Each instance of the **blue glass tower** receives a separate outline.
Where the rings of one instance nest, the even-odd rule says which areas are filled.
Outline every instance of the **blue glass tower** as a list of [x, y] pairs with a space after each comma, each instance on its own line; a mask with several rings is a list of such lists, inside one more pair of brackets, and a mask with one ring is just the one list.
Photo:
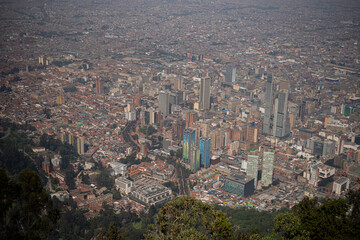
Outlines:
[[191, 148], [195, 147], [195, 130], [188, 128], [184, 130], [183, 154], [183, 158], [187, 163], [189, 160]]
[[200, 150], [200, 163], [201, 167], [206, 168], [208, 168], [210, 165], [210, 155], [211, 139], [206, 137], [201, 137], [203, 138], [200, 138], [199, 146]]

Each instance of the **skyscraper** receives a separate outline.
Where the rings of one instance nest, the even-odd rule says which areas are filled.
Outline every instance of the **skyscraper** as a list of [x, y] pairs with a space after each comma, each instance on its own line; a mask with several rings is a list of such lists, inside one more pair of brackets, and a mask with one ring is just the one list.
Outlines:
[[183, 158], [187, 163], [189, 160], [191, 148], [195, 147], [195, 130], [188, 128], [184, 130], [183, 154]]
[[194, 111], [189, 110], [187, 111], [186, 112], [186, 127], [189, 128], [187, 127], [192, 127], [192, 125], [196, 122], [198, 117], [196, 112]]
[[200, 154], [200, 166], [206, 168], [208, 168], [210, 165], [210, 153], [211, 143], [211, 139], [206, 137], [202, 137], [199, 142]]
[[190, 167], [192, 172], [195, 172], [199, 170], [200, 168], [200, 149], [197, 147], [193, 147], [190, 152], [191, 152], [189, 159], [190, 157]]
[[159, 107], [162, 115], [165, 117], [168, 115], [169, 115], [171, 107], [169, 99], [169, 97], [168, 93], [162, 91], [162, 92], [159, 93]]
[[254, 155], [248, 155], [247, 171], [246, 172], [247, 175], [254, 178], [254, 184], [255, 190], [257, 185], [258, 169], [258, 156]]
[[[270, 135], [281, 138], [288, 136], [290, 133], [290, 122], [288, 108], [288, 94], [289, 96], [288, 87], [288, 82], [280, 82], [280, 91], [274, 94], [274, 87], [272, 77], [268, 76], [267, 78], [265, 94], [265, 111], [263, 123], [263, 135]], [[274, 99], [274, 95], [276, 96]]]
[[271, 184], [272, 184], [273, 171], [274, 153], [272, 152], [264, 152], [263, 155], [263, 160], [262, 177], [261, 179], [262, 185], [267, 186]]
[[100, 79], [96, 79], [96, 93], [99, 94], [103, 94], [104, 92], [104, 85], [102, 80]]
[[236, 68], [232, 65], [228, 65], [227, 68], [225, 80], [228, 83], [233, 83], [235, 82], [236, 74]]
[[288, 136], [290, 132], [290, 121], [288, 113], [288, 91], [286, 90], [279, 90], [281, 91], [277, 93], [277, 98], [275, 99], [274, 108], [273, 134], [272, 135], [280, 138]]
[[298, 105], [298, 116], [297, 114], [298, 119], [302, 122], [304, 122], [306, 113], [306, 101], [302, 100], [304, 101], [299, 102]]
[[273, 84], [272, 77], [270, 74], [267, 78], [265, 94], [265, 112], [263, 124], [263, 135], [270, 135], [272, 134], [271, 129], [271, 119], [273, 107]]
[[199, 106], [201, 110], [209, 110], [210, 108], [210, 85], [211, 79], [207, 77], [208, 78], [201, 78], [200, 87], [200, 97]]

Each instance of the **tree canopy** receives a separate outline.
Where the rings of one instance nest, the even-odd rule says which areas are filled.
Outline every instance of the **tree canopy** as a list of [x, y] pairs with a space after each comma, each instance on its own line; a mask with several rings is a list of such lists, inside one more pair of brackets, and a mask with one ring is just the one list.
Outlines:
[[26, 169], [20, 172], [17, 181], [12, 180], [3, 169], [0, 169], [0, 178], [1, 182], [0, 189], [0, 197], [1, 209], [0, 213], [1, 217], [0, 230], [0, 239], [45, 239], [47, 235], [51, 232], [53, 226], [59, 218], [59, 211], [53, 208], [52, 202], [46, 190], [44, 189], [36, 172]]
[[232, 236], [232, 225], [229, 218], [221, 210], [216, 210], [212, 205], [204, 203], [199, 200], [187, 196], [183, 196], [167, 203], [161, 208], [155, 218], [155, 223], [149, 226], [148, 232], [146, 236], [147, 239], [230, 239]]

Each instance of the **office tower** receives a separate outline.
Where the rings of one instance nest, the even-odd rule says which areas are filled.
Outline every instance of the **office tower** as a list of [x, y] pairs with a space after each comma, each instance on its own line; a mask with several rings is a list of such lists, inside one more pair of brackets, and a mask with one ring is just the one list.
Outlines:
[[197, 117], [198, 117], [196, 112], [194, 111], [188, 110], [190, 111], [186, 111], [186, 128], [191, 127], [192, 127], [195, 122], [197, 121]]
[[233, 65], [229, 65], [228, 67], [227, 65], [227, 68], [225, 80], [228, 83], [235, 83], [236, 73], [236, 69]]
[[299, 105], [298, 112], [298, 119], [302, 122], [304, 122], [305, 118], [306, 110], [306, 101], [302, 101]]
[[180, 101], [180, 98], [178, 94], [176, 93], [161, 91], [159, 94], [159, 107], [162, 114], [165, 117], [170, 114], [172, 113], [172, 107], [175, 105], [179, 105]]
[[59, 105], [63, 104], [62, 92], [60, 91], [58, 96], [57, 97], [57, 104], [59, 104]]
[[290, 122], [288, 114], [288, 91], [286, 90], [281, 90], [278, 93], [274, 103], [274, 111], [273, 132], [273, 136], [281, 138], [284, 137], [288, 136], [290, 133]]
[[200, 166], [206, 168], [208, 168], [210, 165], [210, 153], [211, 143], [211, 139], [206, 137], [202, 137], [199, 142], [200, 154]]
[[267, 78], [265, 92], [265, 111], [263, 123], [263, 135], [270, 135], [272, 134], [271, 129], [271, 124], [273, 105], [273, 91], [274, 87], [273, 84], [272, 77], [270, 74]]
[[230, 176], [226, 177], [224, 185], [224, 190], [233, 194], [239, 195], [241, 197], [246, 197], [252, 195], [254, 192], [254, 178], [247, 176], [243, 175], [235, 174]]
[[170, 114], [171, 109], [171, 105], [169, 100], [169, 96], [168, 93], [162, 91], [162, 92], [159, 93], [159, 107], [162, 115], [165, 117]]
[[183, 159], [187, 162], [189, 161], [190, 151], [195, 145], [195, 130], [188, 128], [184, 130], [183, 154]]
[[190, 168], [192, 172], [195, 172], [199, 170], [200, 168], [200, 149], [197, 147], [193, 147], [190, 152], [191, 152], [190, 157]]
[[149, 125], [150, 123], [150, 112], [148, 111], [144, 111], [144, 125]]
[[199, 108], [202, 110], [209, 110], [210, 108], [210, 83], [211, 79], [207, 77], [205, 78], [201, 78], [200, 87], [200, 95]]
[[254, 178], [254, 184], [255, 190], [257, 185], [258, 169], [258, 156], [254, 155], [248, 155], [247, 171], [246, 172], [247, 175]]
[[103, 94], [104, 92], [104, 85], [102, 80], [100, 79], [96, 79], [96, 94]]
[[272, 152], [264, 152], [263, 155], [263, 161], [262, 176], [261, 181], [263, 186], [267, 186], [271, 184], [272, 184], [273, 171], [274, 153]]
[[84, 150], [84, 137], [78, 137], [77, 140], [77, 149], [76, 149], [78, 154], [81, 155], [83, 155], [85, 153]]
[[326, 139], [324, 140], [324, 144], [323, 153], [321, 153], [325, 156], [331, 155], [335, 155], [336, 146], [336, 142], [328, 139]]
[[174, 124], [172, 125], [173, 129], [174, 137], [176, 140], [180, 140], [183, 139], [184, 136], [185, 122], [182, 118], [177, 118]]
[[182, 78], [177, 78], [173, 80], [173, 84], [174, 84], [173, 86], [174, 90], [183, 90], [183, 82]]

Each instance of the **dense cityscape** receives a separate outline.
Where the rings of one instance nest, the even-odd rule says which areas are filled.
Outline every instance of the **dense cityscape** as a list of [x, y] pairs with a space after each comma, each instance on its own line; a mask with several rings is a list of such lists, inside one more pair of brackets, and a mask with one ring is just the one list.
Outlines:
[[[94, 0], [58, 1], [35, 0], [31, 1], [1, 1], [0, 80], [0, 136], [2, 142], [22, 136], [28, 143], [17, 147], [24, 156], [31, 159], [51, 198], [63, 202], [72, 201], [68, 208], [83, 210], [86, 219], [95, 219], [108, 207], [115, 213], [126, 211], [142, 216], [153, 206], [157, 207], [181, 196], [188, 195], [208, 204], [236, 209], [244, 207], [271, 212], [296, 206], [305, 198], [318, 198], [343, 199], [349, 190], [360, 190], [360, 162], [360, 3], [354, 0], [339, 1], [231, 0], [167, 1], [163, 0], [137, 1]], [[14, 166], [2, 155], [0, 167]]]

